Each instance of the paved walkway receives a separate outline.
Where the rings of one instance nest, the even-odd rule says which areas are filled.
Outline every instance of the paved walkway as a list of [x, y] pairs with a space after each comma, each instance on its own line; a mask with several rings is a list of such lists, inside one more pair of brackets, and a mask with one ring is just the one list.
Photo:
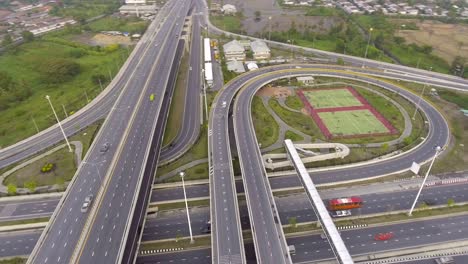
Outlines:
[[311, 143], [312, 137], [296, 129], [291, 127], [282, 120], [271, 108], [268, 103], [270, 99], [270, 97], [266, 96], [262, 96], [261, 98], [264, 105], [270, 115], [274, 118], [276, 122], [279, 126], [279, 133], [277, 141], [273, 144], [265, 148], [261, 149], [262, 153], [264, 153], [283, 147], [284, 145], [283, 141], [284, 141], [286, 131], [291, 131], [305, 138], [301, 141], [295, 142], [296, 143]]
[[[4, 179], [8, 176], [16, 171], [29, 165], [63, 148], [67, 147], [67, 144], [62, 144], [48, 151], [22, 163], [13, 168], [6, 172], [0, 175], [0, 193], [6, 194], [8, 193], [7, 188], [3, 183]], [[71, 141], [70, 144], [74, 145], [75, 149], [74, 154], [75, 152], [75, 163], [77, 166], [81, 163], [82, 157], [83, 147], [81, 141]], [[36, 191], [46, 190], [49, 191], [54, 191], [54, 187], [46, 186], [36, 188]], [[27, 188], [17, 188], [17, 194], [23, 194], [30, 193]]]

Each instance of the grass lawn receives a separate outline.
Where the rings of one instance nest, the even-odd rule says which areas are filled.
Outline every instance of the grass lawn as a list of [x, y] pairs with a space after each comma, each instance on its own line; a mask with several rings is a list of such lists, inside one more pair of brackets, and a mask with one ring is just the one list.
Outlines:
[[293, 141], [301, 141], [305, 139], [301, 136], [289, 130], [287, 130], [285, 134], [285, 139], [289, 139]]
[[227, 31], [235, 33], [240, 33], [242, 27], [241, 22], [241, 18], [238, 16], [210, 16], [210, 20], [212, 24], [219, 28], [225, 30], [223, 31]]
[[285, 123], [298, 130], [304, 133], [313, 137], [317, 137], [323, 139], [323, 135], [311, 117], [307, 115], [300, 113], [290, 111], [284, 108], [280, 105], [276, 99], [269, 99], [269, 105], [275, 112]]
[[454, 103], [463, 109], [467, 109], [468, 111], [468, 93], [454, 92], [455, 91], [445, 90], [439, 90], [438, 93], [440, 97], [447, 101]]
[[142, 34], [150, 23], [147, 21], [141, 20], [135, 17], [122, 18], [118, 17], [107, 16], [101, 19], [92, 22], [86, 25], [94, 32], [107, 31], [115, 31], [128, 32], [132, 34], [137, 33]]
[[336, 89], [324, 90], [319, 89], [315, 90], [304, 90], [303, 93], [307, 99], [310, 104], [316, 109], [337, 107], [360, 106], [363, 104], [347, 89]]
[[15, 257], [14, 258], [6, 259], [4, 259], [0, 260], [0, 264], [23, 264], [27, 262], [27, 258]]
[[[25, 182], [33, 181], [36, 182], [37, 186], [47, 186], [56, 184], [60, 185], [72, 179], [77, 168], [74, 159], [74, 153], [69, 153], [67, 146], [23, 168], [18, 170], [7, 177], [4, 181], [4, 185], [13, 184], [19, 187], [24, 187]], [[46, 163], [50, 163], [54, 164], [54, 168], [50, 172], [42, 173], [41, 169]]]
[[[61, 43], [45, 40], [37, 40], [21, 45], [16, 50], [0, 55], [0, 71], [5, 72], [15, 80], [30, 88], [31, 94], [21, 102], [17, 101], [9, 102], [8, 107], [0, 113], [0, 147], [4, 147], [37, 133], [34, 123], [42, 130], [56, 123], [51, 110], [44, 97], [49, 94], [60, 119], [65, 118], [64, 107], [68, 116], [83, 107], [101, 91], [98, 83], [93, 82], [92, 76], [101, 76], [104, 88], [109, 81], [109, 70], [113, 75], [117, 72], [127, 57], [127, 49], [119, 48], [113, 52], [103, 51], [96, 51], [92, 48], [81, 44], [75, 46], [67, 41]], [[44, 80], [44, 76], [41, 70], [43, 63], [48, 61], [52, 58], [61, 58], [80, 63], [80, 73], [71, 79], [62, 83], [49, 83]], [[81, 57], [75, 58], [76, 52], [80, 53]]]
[[[183, 117], [185, 106], [185, 96], [187, 88], [187, 84], [189, 61], [188, 62], [189, 57], [186, 52], [182, 58], [181, 63], [177, 77], [176, 85], [170, 108], [169, 117], [166, 125], [163, 142], [163, 146], [167, 145], [174, 140], [178, 133], [182, 124]], [[200, 98], [192, 98], [192, 100], [196, 100]]]
[[[203, 163], [190, 168], [186, 170], [185, 171], [186, 174], [184, 178], [185, 181], [194, 180], [207, 179], [209, 178], [208, 167], [208, 163]], [[179, 175], [175, 175], [175, 176], [163, 181], [164, 183], [177, 182], [181, 181], [181, 179]]]
[[285, 100], [285, 104], [292, 109], [299, 110], [300, 110], [304, 107], [303, 103], [300, 99], [299, 97], [295, 96], [287, 96]]
[[197, 140], [190, 150], [185, 153], [185, 154], [175, 161], [171, 163], [158, 168], [156, 176], [157, 177], [164, 175], [178, 168], [183, 165], [195, 160], [207, 158], [208, 153], [207, 128], [205, 124], [200, 130], [200, 134]]
[[[4, 180], [4, 184], [7, 185], [11, 183], [19, 187], [23, 187], [24, 183], [27, 182], [34, 181], [39, 186], [43, 186], [57, 184], [61, 185], [67, 181], [71, 180], [75, 173], [77, 168], [75, 162], [75, 154], [68, 152], [68, 148], [65, 147], [23, 168], [18, 170], [10, 175]], [[82, 158], [85, 156], [89, 148], [101, 126], [102, 122], [99, 122], [90, 126], [69, 138], [69, 141], [80, 141], [83, 146]], [[45, 163], [53, 163], [56, 165], [54, 170], [48, 173], [41, 173], [40, 170]], [[60, 144], [64, 144], [63, 140]]]
[[351, 111], [325, 112], [317, 113], [322, 120], [330, 132], [335, 136], [357, 135], [362, 134], [381, 133], [385, 133], [389, 132], [387, 128], [368, 110], [355, 110]]
[[274, 119], [268, 112], [263, 104], [261, 99], [257, 96], [254, 96], [252, 103], [252, 121], [254, 125], [255, 131], [257, 138], [259, 144], [261, 144], [262, 148], [267, 147], [273, 144], [277, 141], [279, 134], [279, 126]]

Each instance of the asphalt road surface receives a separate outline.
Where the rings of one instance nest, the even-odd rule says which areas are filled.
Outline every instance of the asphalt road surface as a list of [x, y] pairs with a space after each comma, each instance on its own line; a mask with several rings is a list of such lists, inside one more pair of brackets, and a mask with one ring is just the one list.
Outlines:
[[[142, 148], [148, 139], [152, 122], [143, 118], [140, 111], [152, 111], [156, 113], [161, 101], [159, 96], [154, 102], [150, 102], [148, 92], [158, 91], [161, 96], [164, 92], [164, 81], [168, 74], [169, 63], [175, 51], [169, 52], [161, 52], [162, 48], [153, 48], [167, 44], [166, 49], [173, 47], [172, 42], [177, 41], [174, 35], [180, 34], [182, 23], [188, 8], [187, 6], [177, 5], [175, 1], [168, 4], [167, 8], [174, 8], [173, 12], [180, 15], [168, 17], [157, 32], [159, 26], [156, 19], [150, 26], [143, 42], [149, 42], [152, 47], [141, 54], [142, 61], [137, 67], [135, 74], [127, 76], [129, 89], [124, 89], [117, 100], [114, 109], [106, 120], [96, 139], [68, 190], [67, 195], [62, 198], [63, 203], [59, 204], [55, 216], [44, 232], [43, 239], [38, 242], [36, 254], [32, 256], [31, 261], [35, 263], [43, 263], [51, 261], [55, 263], [67, 262], [71, 260], [72, 255], [87, 263], [101, 260], [107, 262], [120, 256], [120, 249], [125, 241], [125, 235], [127, 220], [132, 207], [132, 203], [138, 180], [138, 173], [141, 167], [136, 165], [136, 161], [143, 162], [142, 156], [147, 149]], [[85, 198], [92, 193], [95, 198], [94, 206], [85, 213], [80, 212], [80, 208]], [[86, 250], [89, 241], [93, 241], [93, 247], [101, 254], [95, 254]], [[108, 151], [102, 151], [102, 146], [106, 143], [110, 144]], [[147, 90], [149, 79], [151, 84], [161, 85]], [[112, 175], [109, 183], [104, 182], [108, 173]], [[159, 70], [158, 79], [154, 82], [155, 70]], [[89, 233], [91, 228], [101, 228], [100, 230]], [[96, 214], [90, 214], [94, 208], [99, 209]], [[135, 130], [140, 132], [138, 140], [136, 137]], [[118, 199], [113, 199], [116, 192], [119, 193]], [[142, 100], [141, 95], [143, 90], [146, 97]], [[104, 194], [102, 200], [99, 194], [102, 190]], [[130, 120], [130, 125], [123, 121]], [[88, 215], [92, 218], [87, 223]], [[113, 222], [109, 223], [109, 215]], [[85, 242], [82, 246], [79, 241]], [[180, 25], [175, 25], [178, 20]], [[120, 163], [117, 159], [123, 159]]]

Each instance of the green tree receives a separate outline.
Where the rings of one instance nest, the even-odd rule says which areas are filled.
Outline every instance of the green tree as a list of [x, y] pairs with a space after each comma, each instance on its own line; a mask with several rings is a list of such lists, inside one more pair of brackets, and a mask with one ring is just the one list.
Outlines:
[[297, 224], [297, 218], [295, 217], [290, 217], [289, 216], [288, 221], [292, 228], [296, 228]]
[[9, 195], [15, 195], [17, 191], [17, 186], [14, 184], [11, 183], [7, 185], [7, 191]]
[[34, 193], [36, 189], [37, 185], [37, 184], [34, 180], [30, 180], [32, 181], [25, 182], [24, 187], [25, 187], [32, 193]]
[[2, 46], [7, 46], [11, 44], [12, 44], [13, 41], [10, 35], [8, 34], [6, 34], [3, 39], [2, 44]]
[[260, 21], [261, 19], [261, 12], [257, 10], [257, 12], [256, 10], [254, 14], [255, 16], [255, 21]]
[[447, 200], [447, 204], [450, 208], [451, 207], [455, 205], [455, 200], [452, 198], [451, 198]]
[[23, 31], [21, 34], [21, 35], [24, 41], [25, 40], [26, 42], [30, 42], [34, 40], [34, 34], [32, 32], [28, 31]]
[[336, 64], [339, 65], [344, 65], [344, 61], [343, 58], [338, 58]]
[[465, 59], [459, 56], [456, 56], [454, 60], [452, 61], [451, 68], [451, 72], [456, 75], [461, 75], [461, 73], [463, 70], [464, 64], [465, 66], [466, 61]]
[[69, 80], [80, 73], [80, 65], [73, 61], [65, 59], [59, 58], [53, 58], [43, 63], [41, 70], [44, 78], [47, 82], [52, 83], [61, 83]]

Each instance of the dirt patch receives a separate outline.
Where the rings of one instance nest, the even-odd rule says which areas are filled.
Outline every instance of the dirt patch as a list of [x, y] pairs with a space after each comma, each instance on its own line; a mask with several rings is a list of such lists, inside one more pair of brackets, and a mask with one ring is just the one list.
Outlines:
[[129, 38], [131, 37], [121, 36], [115, 36], [105, 35], [100, 33], [96, 34], [90, 33], [85, 33], [74, 37], [73, 40], [82, 43], [93, 46], [105, 46], [113, 44], [119, 44], [125, 46], [133, 45], [137, 43], [137, 41], [133, 41]]
[[292, 95], [292, 94], [291, 90], [285, 87], [278, 87], [266, 86], [262, 88], [257, 92], [257, 95], [264, 97], [274, 97], [278, 99], [281, 98], [285, 98]]
[[[422, 45], [428, 45], [432, 46], [435, 54], [445, 59], [450, 64], [456, 56], [468, 57], [468, 25], [460, 24], [447, 24], [437, 21], [425, 21], [421, 22], [412, 20], [410, 21], [414, 23], [419, 27], [419, 30], [400, 30], [397, 35], [405, 38], [407, 42]], [[395, 20], [400, 23], [406, 20]]]

